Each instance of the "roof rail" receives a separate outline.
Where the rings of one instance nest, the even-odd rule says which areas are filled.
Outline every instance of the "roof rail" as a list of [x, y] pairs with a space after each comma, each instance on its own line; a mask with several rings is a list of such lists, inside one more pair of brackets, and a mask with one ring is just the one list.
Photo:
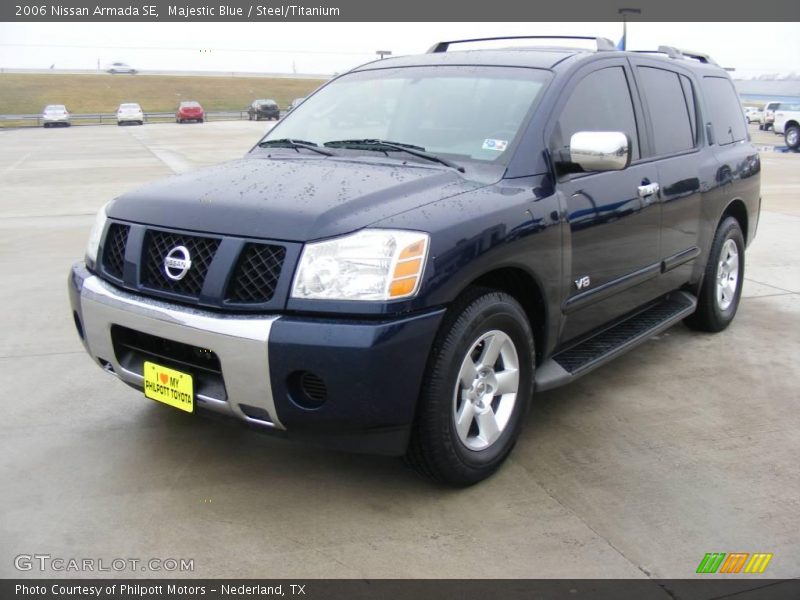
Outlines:
[[500, 37], [495, 37], [455, 40], [438, 42], [428, 50], [428, 53], [443, 53], [447, 52], [451, 44], [455, 44], [492, 41], [530, 39], [583, 40], [590, 40], [595, 42], [597, 46], [597, 51], [613, 51], [617, 49], [615, 45], [610, 39], [602, 37], [578, 36], [502, 36]]
[[709, 55], [684, 49], [680, 49], [675, 47], [662, 45], [658, 47], [657, 52], [667, 54], [670, 58], [677, 59], [683, 59], [687, 57], [698, 60], [699, 62], [708, 64], [717, 65], [717, 63], [711, 59]]

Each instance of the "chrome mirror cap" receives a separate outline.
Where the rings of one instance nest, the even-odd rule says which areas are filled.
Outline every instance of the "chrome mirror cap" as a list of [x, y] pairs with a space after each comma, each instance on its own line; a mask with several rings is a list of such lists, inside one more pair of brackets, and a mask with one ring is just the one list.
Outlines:
[[621, 132], [597, 132], [584, 131], [574, 133], [571, 137], [569, 150], [571, 162], [577, 164], [585, 171], [601, 171], [622, 170], [629, 166], [631, 159], [631, 145], [628, 136]]

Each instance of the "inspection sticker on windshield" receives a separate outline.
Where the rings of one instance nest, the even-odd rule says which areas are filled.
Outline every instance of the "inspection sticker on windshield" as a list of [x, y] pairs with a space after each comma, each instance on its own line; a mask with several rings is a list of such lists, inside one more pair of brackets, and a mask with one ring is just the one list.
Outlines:
[[482, 146], [482, 149], [499, 151], [501, 152], [506, 150], [508, 142], [507, 140], [491, 139], [485, 139]]

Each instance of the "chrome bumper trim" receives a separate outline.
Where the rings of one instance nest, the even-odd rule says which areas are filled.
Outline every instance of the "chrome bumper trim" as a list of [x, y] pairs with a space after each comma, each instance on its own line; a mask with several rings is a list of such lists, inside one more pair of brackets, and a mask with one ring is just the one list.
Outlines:
[[[176, 305], [122, 291], [86, 271], [82, 264], [73, 268], [73, 277], [77, 276], [80, 306], [76, 307], [82, 319], [87, 347], [92, 358], [102, 367], [101, 359], [111, 364], [114, 374], [125, 382], [140, 387], [144, 384], [142, 375], [123, 368], [117, 360], [111, 337], [111, 326], [115, 324], [148, 334], [212, 350], [219, 358], [228, 400], [196, 395], [198, 406], [235, 417], [254, 424], [285, 430], [278, 417], [273, 398], [270, 379], [268, 342], [272, 325], [279, 317], [223, 315]], [[240, 404], [261, 408], [270, 416], [271, 421], [250, 418], [241, 410]]]

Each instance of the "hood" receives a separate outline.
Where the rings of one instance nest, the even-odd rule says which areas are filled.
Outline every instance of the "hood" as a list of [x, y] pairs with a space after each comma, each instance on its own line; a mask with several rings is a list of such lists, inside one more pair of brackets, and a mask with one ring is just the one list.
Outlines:
[[486, 185], [470, 180], [453, 170], [387, 162], [357, 161], [323, 158], [289, 158], [252, 155], [239, 160], [162, 180], [121, 196], [108, 206], [108, 215], [113, 218], [152, 225], [235, 236], [291, 241], [308, 241], [350, 232], [391, 216]]

